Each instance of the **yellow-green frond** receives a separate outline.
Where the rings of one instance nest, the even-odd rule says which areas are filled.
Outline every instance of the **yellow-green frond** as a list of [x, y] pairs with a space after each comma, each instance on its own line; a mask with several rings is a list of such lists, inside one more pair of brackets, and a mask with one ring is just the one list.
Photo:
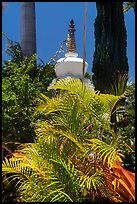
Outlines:
[[107, 162], [110, 168], [112, 167], [114, 161], [118, 160], [118, 161], [122, 162], [121, 156], [122, 158], [123, 156], [124, 155], [120, 152], [122, 152], [119, 145], [120, 145], [120, 144], [119, 140], [122, 138], [118, 137], [113, 141], [112, 140], [111, 144], [108, 144], [102, 141], [102, 140], [97, 139], [93, 139], [87, 140], [90, 142], [87, 145], [91, 147], [91, 151], [93, 151], [97, 152], [100, 156], [100, 158], [103, 158], [103, 164], [105, 164]]

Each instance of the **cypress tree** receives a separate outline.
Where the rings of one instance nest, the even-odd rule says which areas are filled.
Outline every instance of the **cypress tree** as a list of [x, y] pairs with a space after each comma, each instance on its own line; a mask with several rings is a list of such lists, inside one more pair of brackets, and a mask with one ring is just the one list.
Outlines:
[[[124, 75], [125, 73], [128, 74], [128, 62], [126, 54], [127, 40], [126, 42], [127, 37], [123, 11], [123, 3], [121, 2], [96, 2], [97, 10], [97, 16], [94, 23], [95, 31], [94, 36], [95, 34], [95, 50], [93, 60], [93, 66], [92, 70], [93, 74], [93, 82], [96, 90], [100, 90], [101, 93], [110, 93], [117, 94], [112, 92], [112, 87], [119, 77], [120, 74]], [[126, 79], [125, 83], [125, 85], [127, 81]]]

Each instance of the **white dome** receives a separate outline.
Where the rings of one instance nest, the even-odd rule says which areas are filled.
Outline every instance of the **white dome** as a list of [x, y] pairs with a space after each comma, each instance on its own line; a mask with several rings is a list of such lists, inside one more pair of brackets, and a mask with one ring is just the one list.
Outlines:
[[[69, 57], [65, 58], [61, 58], [58, 60], [56, 65], [55, 66], [55, 71], [58, 79], [59, 78], [63, 78], [69, 76], [77, 78], [82, 78], [83, 68], [83, 60], [82, 58], [72, 57]], [[84, 75], [86, 72], [88, 67], [88, 63], [86, 61], [85, 64], [85, 71]]]

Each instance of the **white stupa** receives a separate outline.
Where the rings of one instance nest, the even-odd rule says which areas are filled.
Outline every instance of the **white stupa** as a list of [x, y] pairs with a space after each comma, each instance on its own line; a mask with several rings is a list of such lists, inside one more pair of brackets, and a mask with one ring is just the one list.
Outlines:
[[[76, 53], [76, 45], [74, 32], [76, 31], [75, 28], [74, 21], [72, 20], [71, 19], [70, 23], [68, 31], [69, 31], [67, 43], [67, 48], [66, 53], [64, 58], [60, 58], [57, 62], [55, 66], [55, 70], [57, 78], [58, 79], [68, 77], [68, 76], [76, 78], [82, 79], [83, 69], [83, 60], [82, 58], [78, 58], [78, 53]], [[84, 75], [86, 72], [88, 67], [88, 63], [86, 61], [85, 64], [85, 71]]]

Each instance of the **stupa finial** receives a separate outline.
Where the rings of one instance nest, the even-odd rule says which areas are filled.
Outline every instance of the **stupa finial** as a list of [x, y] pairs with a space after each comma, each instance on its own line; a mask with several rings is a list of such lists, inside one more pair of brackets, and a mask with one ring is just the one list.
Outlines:
[[75, 26], [73, 18], [70, 22], [68, 31], [69, 33], [68, 32], [67, 47], [65, 56], [68, 57], [70, 57], [74, 56], [75, 57], [79, 55], [76, 53], [76, 45], [74, 32], [76, 31]]

